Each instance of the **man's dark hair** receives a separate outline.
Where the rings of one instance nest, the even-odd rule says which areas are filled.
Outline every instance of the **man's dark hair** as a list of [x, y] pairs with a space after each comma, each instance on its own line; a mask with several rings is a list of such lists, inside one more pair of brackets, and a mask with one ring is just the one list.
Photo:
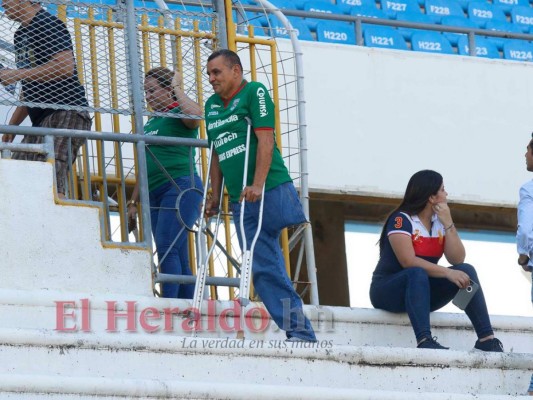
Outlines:
[[239, 57], [236, 52], [226, 49], [221, 49], [212, 53], [208, 58], [207, 62], [209, 62], [214, 59], [218, 57], [223, 57], [225, 61], [227, 66], [231, 68], [235, 65], [238, 65], [241, 71], [243, 71], [243, 69], [240, 58]]

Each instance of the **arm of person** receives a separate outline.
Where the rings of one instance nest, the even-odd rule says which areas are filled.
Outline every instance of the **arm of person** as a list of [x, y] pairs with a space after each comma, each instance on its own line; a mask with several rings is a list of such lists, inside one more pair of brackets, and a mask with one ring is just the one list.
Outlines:
[[518, 264], [526, 271], [531, 271], [531, 258], [533, 255], [533, 193], [524, 185], [520, 190], [520, 198], [517, 215], [518, 215], [517, 244], [517, 250], [519, 254]]
[[21, 80], [43, 82], [61, 80], [73, 76], [74, 72], [74, 58], [71, 50], [64, 50], [53, 55], [49, 61], [43, 64], [33, 68], [23, 69], [8, 69], [0, 70], [0, 80], [3, 85], [9, 85]]
[[244, 198], [246, 201], [253, 202], [257, 201], [261, 199], [263, 187], [265, 183], [271, 166], [274, 148], [274, 130], [271, 128], [259, 128], [254, 131], [258, 141], [256, 159], [256, 166], [252, 185], [245, 187], [241, 194], [240, 201]]
[[444, 254], [447, 260], [450, 264], [455, 265], [463, 263], [466, 256], [466, 252], [463, 243], [459, 236], [451, 215], [451, 212], [447, 203], [442, 202], [434, 205], [433, 210], [437, 215], [438, 218], [443, 225], [445, 230], [445, 237]]
[[[28, 111], [26, 107], [27, 106], [17, 106], [10, 119], [9, 124], [10, 125], [20, 125], [28, 115]], [[4, 134], [2, 137], [2, 142], [7, 143], [13, 142], [13, 141], [16, 136], [17, 135], [11, 134]]]
[[[202, 109], [199, 104], [194, 101], [187, 96], [184, 91], [182, 87], [182, 81], [181, 74], [176, 69], [172, 82], [172, 86], [173, 92], [181, 109], [184, 113], [188, 115], [202, 117]], [[200, 119], [190, 118], [183, 118], [181, 119], [185, 126], [191, 129], [196, 128], [200, 125]]]
[[411, 236], [409, 235], [398, 233], [393, 233], [388, 236], [391, 245], [395, 255], [403, 268], [418, 267], [422, 268], [427, 272], [428, 276], [435, 278], [446, 278], [460, 288], [465, 288], [470, 284], [470, 279], [468, 275], [462, 271], [450, 269], [428, 261], [416, 256], [413, 246]]
[[218, 155], [214, 149], [211, 158], [210, 177], [212, 194], [210, 198], [207, 200], [205, 212], [206, 216], [209, 217], [217, 214], [221, 196], [222, 196], [222, 173], [220, 167], [219, 159]]
[[139, 188], [138, 183], [136, 183], [133, 190], [132, 195], [130, 199], [127, 203], [127, 212], [129, 220], [131, 220], [135, 218], [137, 212], [137, 208], [136, 205], [138, 200], [139, 192]]

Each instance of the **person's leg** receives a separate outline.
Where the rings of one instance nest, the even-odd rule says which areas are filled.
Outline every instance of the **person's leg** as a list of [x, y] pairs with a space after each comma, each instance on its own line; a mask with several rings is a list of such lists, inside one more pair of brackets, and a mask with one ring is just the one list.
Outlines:
[[[288, 338], [292, 337], [312, 341], [317, 340], [309, 320], [305, 316], [302, 309], [303, 303], [294, 289], [285, 269], [285, 265], [279, 242], [280, 231], [290, 220], [292, 224], [306, 222], [301, 208], [294, 208], [293, 204], [300, 205], [296, 196], [296, 204], [291, 190], [281, 185], [265, 193], [264, 200], [264, 210], [261, 233], [258, 238], [254, 251], [252, 268], [254, 287], [274, 321], [281, 329], [285, 330]], [[248, 249], [250, 249], [256, 230], [258, 221], [260, 202], [246, 203], [244, 223]], [[242, 248], [242, 240], [239, 226], [240, 210], [240, 204], [232, 204], [239, 241]]]
[[[36, 153], [24, 152], [17, 151], [12, 153], [11, 158], [13, 159], [20, 160], [33, 161], [37, 161], [40, 155]], [[35, 136], [25, 135], [21, 141], [21, 143], [28, 144], [40, 144], [44, 142], [44, 137], [40, 136]]]
[[[170, 182], [154, 190], [150, 193], [151, 201], [150, 205], [152, 217], [157, 212], [156, 221], [156, 225], [152, 220], [152, 228], [157, 250], [159, 264], [161, 273], [178, 275], [182, 275], [182, 269], [179, 251], [180, 247], [186, 244], [187, 237], [186, 232], [178, 221], [175, 206], [178, 195], [178, 189]], [[175, 283], [166, 283], [162, 285], [162, 296], [168, 298], [177, 298], [180, 284]]]
[[[465, 312], [471, 321], [479, 340], [476, 342], [474, 347], [479, 350], [500, 352], [503, 351], [503, 346], [499, 340], [495, 338], [481, 285], [480, 287], [465, 309]], [[447, 304], [452, 300], [459, 290], [457, 286], [446, 279], [430, 279], [431, 283], [432, 311], [440, 308]], [[463, 271], [474, 281], [479, 284], [479, 280], [475, 268], [469, 264], [463, 263], [449, 268]]]
[[[55, 168], [58, 196], [63, 199], [67, 191], [67, 181], [68, 171], [70, 167], [69, 162], [69, 153], [71, 163], [74, 163], [78, 154], [81, 145], [87, 140], [82, 137], [54, 137], [55, 161]], [[44, 127], [63, 129], [69, 129], [89, 131], [91, 128], [92, 122], [88, 113], [75, 111], [58, 110], [44, 118], [40, 125]]]
[[494, 333], [492, 327], [482, 287], [475, 269], [472, 265], [465, 263], [450, 267], [450, 268], [463, 271], [474, 281], [480, 285], [479, 289], [465, 309], [465, 312], [471, 321], [478, 337], [481, 340], [493, 337]]
[[[201, 179], [198, 175], [194, 175], [194, 184], [191, 183], [190, 176], [181, 177], [176, 179], [175, 182], [180, 188], [180, 193], [184, 194], [182, 200], [179, 204], [179, 212], [183, 221], [179, 221], [180, 227], [183, 227], [182, 222], [191, 228], [194, 222], [200, 217], [201, 205], [203, 198], [201, 192], [203, 192], [203, 185]], [[188, 232], [187, 230], [182, 233], [185, 237], [178, 249], [181, 271], [181, 275], [191, 275], [188, 241]], [[177, 297], [185, 299], [193, 299], [195, 284], [180, 284]], [[193, 188], [198, 189], [199, 192], [191, 192], [187, 190]]]
[[418, 343], [427, 338], [431, 338], [430, 317], [430, 290], [429, 279], [427, 273], [424, 269], [417, 267], [410, 267], [392, 275], [381, 279], [371, 284], [370, 293], [370, 298], [372, 303], [375, 308], [382, 309], [391, 312], [398, 313], [407, 312]]

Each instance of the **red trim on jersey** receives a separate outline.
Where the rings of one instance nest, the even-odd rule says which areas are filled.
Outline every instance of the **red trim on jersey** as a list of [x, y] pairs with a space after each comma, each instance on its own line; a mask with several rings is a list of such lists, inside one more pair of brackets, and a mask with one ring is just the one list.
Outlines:
[[167, 112], [179, 106], [179, 103], [176, 101], [175, 101], [164, 109], [163, 112]]
[[233, 94], [226, 100], [222, 99], [225, 108], [226, 108], [231, 100], [243, 89], [248, 82], [245, 80], [244, 79], [241, 83], [241, 84]]

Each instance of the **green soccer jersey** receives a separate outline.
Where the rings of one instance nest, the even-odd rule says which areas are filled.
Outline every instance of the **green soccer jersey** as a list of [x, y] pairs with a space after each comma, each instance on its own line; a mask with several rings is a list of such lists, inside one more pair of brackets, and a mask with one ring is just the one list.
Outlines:
[[[179, 177], [186, 176], [191, 174], [189, 157], [191, 148], [187, 146], [149, 145], [146, 151], [146, 158], [149, 189], [151, 191], [168, 182], [168, 178], [154, 159], [154, 155], [161, 165], [165, 168], [169, 175], [175, 179]], [[144, 134], [148, 136], [160, 136], [190, 138], [198, 138], [198, 128], [190, 129], [184, 125], [181, 119], [168, 117], [154, 116], [149, 119], [144, 127]], [[171, 113], [181, 113], [180, 107], [176, 106], [169, 111]], [[194, 161], [195, 153], [194, 148], [192, 148], [192, 156]], [[193, 161], [193, 167], [195, 171], [194, 162]]]
[[[243, 81], [241, 88], [226, 104], [217, 94], [212, 95], [205, 104], [205, 118], [209, 143], [214, 143], [214, 148], [219, 157], [220, 167], [232, 202], [237, 202], [243, 187], [243, 177], [246, 146], [247, 123], [245, 117], [250, 118], [253, 129], [268, 128], [275, 128], [274, 104], [265, 86], [258, 82], [249, 82]], [[273, 158], [265, 184], [265, 190], [269, 190], [291, 180], [290, 176], [278, 148], [274, 146]], [[257, 139], [252, 130], [250, 140], [247, 186], [253, 183], [256, 163]]]

